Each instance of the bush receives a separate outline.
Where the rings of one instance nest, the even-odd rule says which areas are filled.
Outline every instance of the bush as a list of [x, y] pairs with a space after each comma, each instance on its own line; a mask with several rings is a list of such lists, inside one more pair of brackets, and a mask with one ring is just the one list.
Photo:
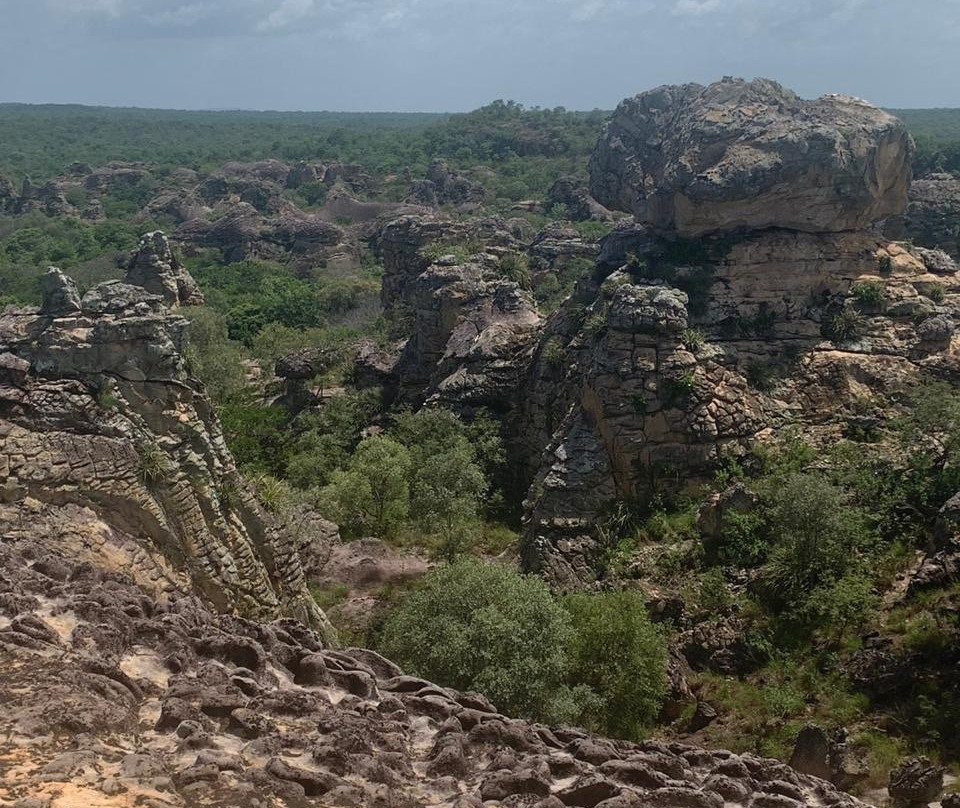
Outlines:
[[412, 459], [403, 445], [387, 437], [375, 436], [362, 441], [348, 463], [347, 468], [333, 473], [330, 484], [323, 490], [322, 495], [346, 533], [353, 536], [366, 535], [392, 537], [407, 518], [410, 507], [410, 494], [409, 477]]
[[164, 480], [175, 471], [173, 463], [162, 449], [156, 443], [144, 443], [138, 447], [139, 463], [139, 478], [146, 483], [153, 483]]
[[861, 304], [868, 307], [876, 307], [881, 305], [885, 299], [885, 287], [883, 283], [875, 281], [866, 281], [857, 283], [852, 286], [851, 291], [855, 299]]
[[[846, 504], [841, 490], [823, 478], [812, 474], [796, 473], [787, 476], [772, 492], [766, 509], [772, 544], [768, 560], [763, 572], [763, 582], [766, 598], [776, 612], [783, 613], [804, 625], [816, 625], [823, 616], [821, 597], [848, 575], [859, 570], [859, 552], [866, 542], [867, 535], [865, 521], [858, 509]], [[843, 588], [848, 598], [856, 588], [850, 580]], [[838, 602], [833, 607], [845, 613], [849, 610]]]
[[466, 559], [430, 572], [386, 620], [380, 650], [410, 673], [456, 689], [480, 691], [508, 714], [555, 721], [569, 718], [570, 694], [563, 684], [568, 670], [566, 651], [573, 639], [568, 613], [554, 601], [545, 583], [540, 578], [523, 576], [506, 567]]
[[863, 327], [863, 318], [855, 309], [846, 307], [829, 316], [824, 326], [824, 335], [833, 341], [839, 343], [850, 341], [859, 336]]
[[581, 687], [586, 686], [596, 699], [588, 701], [581, 719], [593, 730], [617, 737], [636, 739], [655, 721], [667, 691], [666, 661], [667, 653], [664, 639], [648, 618], [643, 597], [634, 591], [571, 595], [563, 601], [572, 618], [574, 636], [570, 644], [571, 682]]
[[502, 275], [515, 283], [523, 289], [530, 289], [531, 281], [529, 258], [525, 253], [512, 253], [503, 256], [499, 259], [498, 268]]
[[190, 322], [188, 334], [189, 340], [186, 352], [189, 372], [203, 382], [211, 399], [219, 405], [239, 393], [247, 386], [243, 365], [244, 354], [241, 345], [229, 338], [226, 323], [223, 317], [211, 309], [204, 307], [191, 307], [181, 310]]

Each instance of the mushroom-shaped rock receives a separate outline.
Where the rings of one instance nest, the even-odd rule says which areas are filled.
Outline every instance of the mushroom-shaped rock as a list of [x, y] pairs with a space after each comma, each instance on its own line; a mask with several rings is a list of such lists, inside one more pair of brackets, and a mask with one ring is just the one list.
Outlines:
[[46, 314], [57, 315], [75, 313], [79, 312], [81, 307], [81, 299], [75, 281], [66, 275], [56, 267], [49, 267], [42, 280], [42, 312]]
[[860, 99], [834, 94], [806, 101], [771, 80], [726, 79], [708, 86], [693, 84], [661, 87], [622, 101], [603, 130], [590, 162], [591, 193], [602, 205], [632, 213], [658, 230], [693, 237], [715, 232], [779, 227], [808, 232], [834, 232], [860, 229], [904, 210], [911, 177], [912, 142], [904, 125], [890, 114]]
[[291, 380], [302, 380], [311, 379], [329, 368], [333, 360], [332, 353], [326, 349], [314, 347], [308, 347], [293, 352], [277, 360], [275, 367], [275, 372], [278, 377]]
[[156, 231], [144, 235], [141, 239], [138, 248], [129, 260], [125, 280], [129, 284], [142, 287], [153, 294], [160, 295], [169, 306], [174, 307], [180, 305], [203, 305], [204, 299], [195, 281], [170, 248], [169, 242], [164, 232]]

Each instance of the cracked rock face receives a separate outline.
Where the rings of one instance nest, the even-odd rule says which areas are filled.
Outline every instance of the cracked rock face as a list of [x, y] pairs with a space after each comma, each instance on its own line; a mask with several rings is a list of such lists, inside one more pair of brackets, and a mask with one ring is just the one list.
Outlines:
[[590, 163], [591, 193], [602, 205], [634, 214], [638, 220], [662, 232], [671, 231], [688, 238], [730, 230], [780, 227], [809, 232], [856, 230], [903, 210], [909, 183], [913, 144], [902, 122], [862, 100], [833, 94], [808, 102], [771, 80], [724, 80], [705, 87], [697, 84], [661, 87], [622, 101], [603, 131]]
[[173, 252], [164, 233], [156, 231], [144, 235], [141, 239], [137, 250], [128, 262], [125, 280], [129, 284], [140, 287], [163, 298], [165, 304], [170, 307], [200, 305], [204, 304], [204, 298], [195, 281]]
[[856, 808], [864, 804], [827, 783], [770, 760], [670, 743], [609, 741], [569, 727], [549, 727], [503, 716], [482, 696], [450, 690], [406, 674], [380, 655], [363, 649], [324, 650], [323, 638], [294, 620], [259, 622], [213, 613], [195, 596], [160, 601], [127, 570], [109, 570], [73, 555], [68, 546], [40, 546], [28, 536], [0, 541], [0, 683], [5, 701], [0, 717], [0, 803], [24, 807], [180, 808], [199, 806], [356, 806], [390, 808], [505, 806], [701, 806], [705, 808], [798, 808], [805, 806]]
[[187, 321], [166, 307], [162, 297], [139, 286], [113, 281], [92, 288], [77, 306], [75, 289], [62, 275], [50, 274], [44, 309], [9, 309], [0, 316], [0, 535], [9, 540], [29, 539], [37, 546], [61, 547], [78, 559], [125, 571], [152, 597], [162, 599], [197, 592], [219, 610], [269, 619], [289, 613], [326, 630], [326, 621], [307, 592], [298, 552], [311, 538], [277, 526], [255, 501], [237, 472], [214, 412], [199, 383], [189, 377], [182, 354]]

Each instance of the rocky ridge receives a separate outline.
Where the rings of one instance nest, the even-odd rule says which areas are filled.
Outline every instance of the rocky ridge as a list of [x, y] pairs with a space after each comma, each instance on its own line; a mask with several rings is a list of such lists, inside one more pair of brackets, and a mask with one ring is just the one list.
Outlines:
[[10, 309], [0, 315], [0, 533], [7, 541], [28, 540], [38, 547], [58, 547], [80, 560], [128, 570], [133, 580], [155, 599], [198, 593], [219, 610], [267, 618], [291, 614], [329, 634], [329, 626], [307, 591], [298, 551], [311, 540], [292, 526], [280, 525], [260, 507], [235, 468], [214, 412], [199, 383], [190, 376], [183, 352], [187, 321], [168, 306], [198, 301], [198, 292], [188, 273], [176, 262], [162, 233], [146, 235], [129, 265], [127, 280], [103, 282], [80, 297], [73, 282], [53, 267], [46, 276], [44, 302], [41, 309]]
[[377, 806], [399, 808], [429, 805], [477, 808], [481, 806], [719, 808], [792, 808], [822, 806], [855, 808], [863, 804], [825, 782], [770, 760], [670, 743], [609, 741], [570, 727], [550, 727], [504, 717], [481, 695], [453, 691], [406, 674], [376, 653], [360, 649], [326, 650], [323, 637], [290, 619], [263, 623], [213, 613], [195, 596], [159, 601], [128, 572], [75, 557], [69, 545], [45, 545], [25, 536], [0, 541], [0, 680], [5, 706], [0, 722], [0, 801], [18, 808], [65, 808], [72, 806], [183, 808], [190, 806]]

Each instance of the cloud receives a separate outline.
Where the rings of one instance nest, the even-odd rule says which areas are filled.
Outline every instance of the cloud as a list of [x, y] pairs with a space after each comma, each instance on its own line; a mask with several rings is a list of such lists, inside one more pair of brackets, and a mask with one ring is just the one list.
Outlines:
[[721, 9], [721, 0], [677, 0], [673, 8], [673, 13], [677, 15], [698, 17], [715, 12]]
[[283, 29], [310, 16], [315, 10], [314, 0], [283, 0], [278, 7], [259, 23], [258, 29], [262, 31], [274, 31]]

